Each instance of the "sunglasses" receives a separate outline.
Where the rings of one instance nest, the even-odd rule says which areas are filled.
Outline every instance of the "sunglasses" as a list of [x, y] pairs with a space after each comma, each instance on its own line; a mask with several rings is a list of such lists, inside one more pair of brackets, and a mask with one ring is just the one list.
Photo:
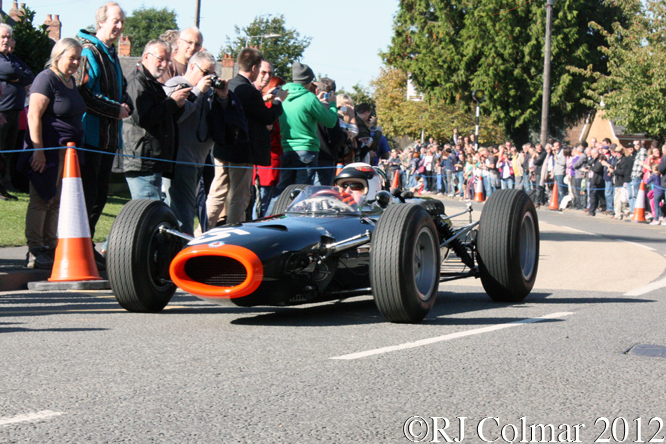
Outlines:
[[353, 182], [351, 183], [347, 183], [340, 185], [341, 190], [345, 190], [348, 188], [352, 191], [363, 191], [365, 187], [364, 185], [360, 183]]

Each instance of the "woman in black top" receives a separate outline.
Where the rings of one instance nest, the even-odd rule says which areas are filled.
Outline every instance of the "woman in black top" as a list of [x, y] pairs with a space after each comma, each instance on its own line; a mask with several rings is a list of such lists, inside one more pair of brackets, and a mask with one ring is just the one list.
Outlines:
[[[73, 77], [80, 65], [82, 46], [77, 40], [70, 38], [63, 38], [55, 44], [45, 70], [38, 74], [31, 86], [25, 146], [27, 150], [42, 148], [63, 147], [69, 142], [75, 142], [77, 146], [81, 146], [83, 133], [82, 118], [86, 110], [86, 106], [76, 87]], [[26, 233], [29, 249], [27, 267], [51, 269], [53, 262], [53, 252], [57, 243], [57, 229], [64, 154], [66, 149], [27, 151], [22, 156], [22, 169], [30, 179], [30, 200], [26, 216]]]

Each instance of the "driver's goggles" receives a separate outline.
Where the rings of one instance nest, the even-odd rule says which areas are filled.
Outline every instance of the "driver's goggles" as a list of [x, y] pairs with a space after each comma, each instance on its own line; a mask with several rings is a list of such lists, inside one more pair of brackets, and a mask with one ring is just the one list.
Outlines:
[[348, 188], [352, 191], [363, 191], [365, 187], [363, 184], [359, 183], [355, 183], [351, 182], [353, 183], [346, 183], [339, 185], [342, 190], [346, 190]]

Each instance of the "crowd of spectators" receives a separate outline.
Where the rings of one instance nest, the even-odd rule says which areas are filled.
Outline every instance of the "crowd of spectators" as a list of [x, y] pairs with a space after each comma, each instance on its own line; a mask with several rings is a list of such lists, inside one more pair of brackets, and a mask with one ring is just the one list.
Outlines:
[[[389, 147], [368, 104], [354, 104], [349, 95], [337, 94], [335, 81], [329, 78], [316, 79], [313, 69], [301, 62], [293, 63], [291, 83], [274, 76], [273, 65], [255, 48], [243, 48], [237, 57], [238, 74], [228, 82], [217, 77], [215, 57], [203, 48], [204, 35], [196, 28], [168, 32], [146, 44], [137, 65], [124, 76], [115, 46], [123, 30], [126, 15], [117, 2], [109, 1], [96, 10], [94, 31], [81, 29], [75, 38], [64, 38], [55, 44], [47, 68], [36, 75], [12, 53], [12, 27], [0, 24], [0, 79], [3, 90], [0, 100], [0, 151], [15, 150], [20, 112], [24, 112], [26, 93], [29, 97], [25, 136], [16, 169], [28, 177], [30, 202], [26, 216], [26, 233], [29, 249], [26, 266], [47, 269], [53, 266], [64, 155], [64, 149], [54, 150], [73, 141], [80, 149], [81, 177], [91, 236], [106, 203], [112, 170], [124, 173], [132, 199], [163, 200], [171, 207], [184, 233], [195, 234], [220, 224], [233, 224], [267, 214], [280, 193], [291, 184], [332, 184], [338, 164], [363, 161], [376, 165], [389, 159]], [[0, 163], [0, 200], [13, 200], [10, 167], [9, 156], [2, 156]], [[98, 268], [104, 268], [104, 255], [94, 250]]]
[[[391, 178], [397, 171], [402, 185], [420, 194], [433, 194], [470, 199], [474, 199], [479, 189], [488, 199], [496, 189], [522, 189], [529, 194], [537, 206], [554, 204], [559, 209], [571, 208], [595, 217], [598, 211], [613, 218], [622, 220], [632, 215], [639, 197], [640, 185], [644, 182], [646, 217], [653, 225], [664, 224], [663, 209], [666, 167], [666, 145], [660, 149], [656, 141], [652, 141], [648, 150], [645, 140], [636, 140], [628, 148], [617, 145], [607, 138], [599, 142], [594, 137], [571, 148], [563, 146], [560, 142], [551, 140], [545, 145], [528, 143], [519, 148], [508, 141], [500, 146], [480, 147], [472, 136], [459, 138], [456, 130], [450, 140], [457, 140], [452, 144], [441, 145], [431, 137], [425, 145], [418, 142], [412, 147], [401, 150], [393, 150], [389, 159], [382, 162]], [[558, 193], [553, 198], [554, 188]]]
[[[63, 165], [64, 150], [38, 150], [74, 143], [83, 149], [80, 155], [83, 188], [91, 235], [107, 200], [111, 171], [120, 166], [133, 199], [164, 200], [173, 211], [183, 232], [194, 235], [220, 224], [234, 224], [268, 214], [279, 195], [291, 184], [332, 185], [337, 167], [360, 161], [384, 168], [389, 181], [419, 193], [471, 199], [481, 191], [488, 199], [496, 189], [519, 188], [527, 191], [538, 206], [548, 203], [557, 188], [558, 204], [587, 212], [592, 217], [600, 210], [617, 218], [627, 217], [635, 207], [640, 183], [648, 183], [653, 224], [661, 223], [665, 164], [657, 145], [621, 148], [608, 141], [585, 143], [570, 149], [555, 141], [544, 146], [527, 144], [517, 148], [510, 141], [500, 146], [481, 147], [472, 135], [461, 137], [456, 129], [443, 146], [433, 139], [403, 150], [391, 150], [369, 103], [355, 103], [347, 94], [337, 94], [335, 80], [325, 77], [317, 79], [311, 66], [296, 61], [292, 66], [292, 82], [274, 76], [273, 66], [257, 48], [242, 48], [237, 57], [238, 74], [228, 82], [217, 77], [215, 57], [203, 48], [204, 37], [197, 28], [169, 32], [146, 44], [138, 64], [124, 77], [114, 45], [122, 33], [126, 15], [116, 2], [107, 2], [96, 11], [94, 32], [82, 29], [75, 38], [64, 38], [55, 44], [47, 68], [36, 75], [12, 53], [12, 27], [0, 24], [0, 150], [13, 150], [28, 86], [29, 100], [24, 147], [15, 168], [29, 178], [29, 207], [26, 215], [27, 267], [50, 268], [53, 263]], [[5, 187], [12, 163], [3, 155], [0, 162], [0, 200], [16, 199]], [[104, 256], [95, 250], [97, 265], [104, 268]]]

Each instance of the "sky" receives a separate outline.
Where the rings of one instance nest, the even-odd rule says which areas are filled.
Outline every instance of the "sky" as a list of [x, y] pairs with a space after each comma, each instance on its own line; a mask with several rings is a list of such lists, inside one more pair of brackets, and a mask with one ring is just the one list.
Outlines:
[[[339, 88], [350, 90], [357, 82], [367, 87], [370, 81], [377, 76], [382, 63], [378, 52], [387, 48], [391, 41], [393, 18], [398, 8], [399, 0], [338, 0], [328, 3], [297, 0], [268, 1], [264, 0], [241, 1], [217, 0], [201, 0], [201, 12], [200, 27], [204, 37], [204, 46], [217, 57], [227, 37], [235, 37], [234, 26], [244, 27], [250, 24], [256, 16], [265, 14], [284, 15], [287, 28], [294, 28], [303, 36], [312, 37], [312, 42], [305, 52], [301, 63], [309, 64], [316, 74], [327, 75], [335, 80]], [[78, 30], [93, 24], [95, 11], [105, 0], [97, 2], [89, 0], [21, 0], [36, 13], [34, 24], [43, 24], [47, 14], [59, 14], [62, 24], [62, 37], [74, 37]], [[117, 0], [128, 16], [140, 6], [161, 8], [165, 7], [176, 12], [178, 25], [181, 30], [194, 24], [196, 0], [147, 0], [142, 3], [135, 1]], [[5, 0], [2, 4], [5, 13], [11, 8], [11, 0]]]

